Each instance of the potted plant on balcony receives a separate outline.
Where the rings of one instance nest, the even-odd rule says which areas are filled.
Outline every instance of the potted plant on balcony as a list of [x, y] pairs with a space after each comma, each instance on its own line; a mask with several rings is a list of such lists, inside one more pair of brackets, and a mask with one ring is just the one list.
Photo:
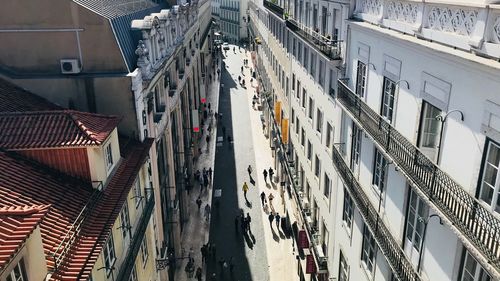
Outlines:
[[288, 20], [289, 16], [288, 12], [285, 12], [283, 15], [284, 19], [287, 20]]

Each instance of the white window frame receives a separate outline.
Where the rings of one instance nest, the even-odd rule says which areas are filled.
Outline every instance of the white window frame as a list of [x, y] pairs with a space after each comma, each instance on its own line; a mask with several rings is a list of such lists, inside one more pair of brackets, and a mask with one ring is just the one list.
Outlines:
[[[489, 207], [492, 212], [500, 213], [500, 158], [500, 145], [490, 139], [487, 139], [487, 143], [484, 154], [486, 153], [481, 169], [482, 173], [481, 178], [481, 183], [479, 196], [480, 200], [484, 202]], [[492, 149], [496, 149], [498, 153], [497, 159], [489, 159], [492, 157], [491, 154]], [[492, 177], [494, 183], [493, 185], [486, 180], [486, 177]], [[498, 162], [494, 164], [491, 160]], [[487, 176], [490, 174], [489, 170], [491, 170], [491, 176]], [[492, 199], [488, 199], [489, 196]]]
[[319, 179], [319, 178], [321, 174], [321, 161], [318, 155], [316, 153], [315, 157], [315, 161], [314, 172], [316, 178]]
[[365, 94], [366, 88], [367, 65], [363, 62], [359, 60], [358, 60], [357, 64], [356, 81], [356, 93], [359, 97], [363, 98]]
[[394, 119], [396, 103], [396, 83], [389, 78], [384, 76], [383, 83], [382, 95], [380, 115], [388, 122], [392, 124]]
[[140, 178], [139, 175], [134, 183], [134, 200], [136, 209], [139, 207], [143, 197], [142, 195], [142, 191], [140, 182]]
[[323, 121], [323, 112], [318, 108], [317, 107], [316, 129], [316, 131], [320, 134], [322, 133]]
[[410, 193], [409, 200], [407, 206], [407, 215], [405, 227], [406, 229], [406, 239], [412, 243], [412, 247], [419, 253], [422, 247], [423, 238], [425, 227], [425, 222], [428, 217], [428, 212], [429, 208], [421, 198], [417, 194], [414, 190], [410, 188]]
[[314, 116], [314, 109], [315, 105], [314, 100], [312, 97], [309, 97], [308, 110], [308, 117], [310, 121], [312, 121]]
[[128, 201], [125, 201], [121, 211], [120, 214], [121, 225], [122, 237], [125, 239], [127, 236], [129, 232], [129, 228], [131, 227], [130, 220], [128, 204]]
[[349, 279], [349, 266], [347, 263], [347, 261], [344, 256], [342, 252], [342, 250], [340, 250], [339, 263], [339, 274], [338, 281], [348, 281]]
[[465, 250], [465, 255], [461, 272], [461, 276], [460, 281], [467, 281], [471, 280], [476, 281], [490, 281], [494, 280], [491, 277], [484, 269], [469, 252]]
[[344, 190], [344, 195], [343, 212], [342, 219], [347, 229], [351, 229], [352, 225], [353, 217], [353, 211], [354, 211], [352, 198], [345, 188]]
[[114, 164], [113, 159], [111, 142], [107, 144], [106, 143], [104, 151], [105, 156], [106, 166], [107, 170], [109, 171], [113, 165]]
[[323, 195], [328, 198], [330, 198], [329, 197], [331, 190], [332, 181], [326, 172], [324, 174], [324, 186]]
[[375, 149], [374, 156], [373, 175], [372, 184], [377, 187], [379, 192], [383, 192], [385, 187], [387, 172], [387, 161], [381, 152], [376, 148]]
[[368, 227], [365, 224], [363, 231], [362, 251], [361, 256], [361, 261], [364, 268], [370, 275], [372, 274], [375, 266], [375, 258], [377, 254], [376, 242]]
[[111, 232], [110, 236], [107, 241], [103, 250], [104, 266], [105, 264], [106, 275], [109, 276], [112, 271], [113, 266], [116, 261], [116, 254], [115, 252], [113, 235]]
[[24, 263], [24, 259], [21, 259], [15, 266], [11, 271], [6, 277], [6, 281], [28, 281], [28, 280]]
[[362, 131], [353, 121], [352, 131], [352, 135], [351, 154], [351, 163], [350, 168], [353, 169], [359, 165], [361, 152], [362, 136]]

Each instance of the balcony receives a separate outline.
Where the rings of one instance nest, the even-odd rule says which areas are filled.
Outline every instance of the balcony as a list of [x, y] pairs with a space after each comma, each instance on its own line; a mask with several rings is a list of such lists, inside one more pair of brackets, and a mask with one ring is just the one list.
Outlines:
[[286, 26], [304, 40], [311, 44], [316, 50], [322, 53], [326, 56], [331, 60], [340, 60], [340, 45], [338, 41], [334, 41], [316, 32], [310, 28], [298, 22], [295, 19], [289, 18], [286, 21]]
[[413, 268], [411, 263], [407, 260], [406, 256], [396, 240], [379, 217], [377, 210], [375, 209], [359, 183], [354, 176], [335, 146], [333, 152], [333, 160], [335, 167], [357, 208], [362, 216], [365, 223], [369, 228], [378, 245], [397, 279], [404, 281], [416, 281], [421, 279]]
[[415, 146], [403, 136], [366, 104], [339, 79], [338, 84], [338, 98], [341, 104], [353, 118], [359, 122], [363, 128], [392, 159], [395, 165], [401, 170], [403, 175], [427, 197], [438, 212], [449, 220], [453, 226], [467, 238], [459, 237], [467, 247], [471, 242], [488, 260], [489, 264], [497, 270], [500, 270], [500, 220], [482, 206], [478, 200], [469, 194], [456, 182], [429, 159]]
[[129, 280], [131, 272], [134, 267], [135, 262], [149, 222], [155, 205], [154, 197], [153, 193], [151, 189], [147, 189], [145, 197], [145, 204], [133, 235], [126, 253], [126, 257], [120, 267], [116, 281], [117, 280]]
[[284, 10], [283, 8], [272, 2], [271, 1], [263, 0], [263, 4], [265, 8], [272, 12], [276, 15], [281, 18], [283, 18]]

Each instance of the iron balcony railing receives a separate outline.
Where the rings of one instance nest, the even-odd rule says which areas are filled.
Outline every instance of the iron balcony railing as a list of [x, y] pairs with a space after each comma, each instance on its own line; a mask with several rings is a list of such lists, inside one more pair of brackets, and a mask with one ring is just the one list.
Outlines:
[[335, 167], [350, 195], [353, 199], [356, 206], [363, 218], [365, 223], [369, 228], [378, 246], [383, 253], [388, 263], [397, 279], [403, 281], [416, 281], [421, 279], [414, 269], [396, 240], [382, 221], [376, 209], [375, 209], [359, 183], [354, 176], [335, 146], [333, 152], [333, 161]]
[[286, 25], [289, 29], [308, 42], [318, 50], [332, 60], [336, 60], [340, 59], [340, 46], [339, 42], [331, 39], [320, 34], [309, 27], [296, 21], [296, 20], [292, 18], [288, 18], [286, 21]]
[[284, 10], [283, 8], [276, 4], [270, 1], [264, 0], [263, 0], [263, 4], [265, 8], [266, 8], [272, 12], [276, 15], [281, 18], [283, 18]]
[[126, 255], [125, 259], [120, 267], [117, 279], [115, 280], [129, 280], [138, 253], [142, 242], [155, 205], [153, 190], [148, 188], [145, 197], [145, 205], [144, 207], [135, 231], [130, 242]]
[[469, 194], [456, 182], [429, 159], [415, 146], [365, 103], [339, 79], [338, 84], [338, 97], [339, 101], [385, 151], [393, 160], [396, 165], [403, 171], [405, 176], [414, 184], [457, 229], [466, 236], [471, 243], [487, 258], [489, 262], [496, 270], [500, 270], [500, 220], [480, 204], [478, 200]]

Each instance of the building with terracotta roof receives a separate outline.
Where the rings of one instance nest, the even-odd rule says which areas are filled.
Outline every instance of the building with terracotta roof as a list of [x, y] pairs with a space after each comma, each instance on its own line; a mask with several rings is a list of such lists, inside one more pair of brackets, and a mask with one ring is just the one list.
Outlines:
[[[120, 134], [141, 141], [151, 137], [155, 139], [150, 152], [153, 190], [156, 202], [161, 202], [155, 212], [159, 222], [156, 229], [161, 247], [157, 250], [165, 257], [168, 248], [179, 256], [181, 230], [189, 215], [185, 193], [192, 186], [193, 158], [197, 157], [201, 133], [199, 129], [200, 115], [205, 108], [208, 74], [212, 67], [211, 18], [211, 0], [169, 2], [158, 0], [121, 0], [107, 1], [85, 0], [40, 0], [27, 7], [18, 1], [7, 0], [2, 6], [4, 17], [0, 18], [0, 77], [21, 88], [34, 92], [50, 101], [71, 109], [110, 115], [123, 116], [119, 125]], [[5, 111], [24, 111], [20, 104], [10, 107], [6, 106]], [[66, 149], [77, 150], [73, 148], [58, 148], [57, 152], [65, 153]], [[42, 154], [31, 149], [23, 154]], [[42, 111], [33, 105], [32, 111]], [[169, 269], [172, 279], [174, 269]], [[55, 155], [55, 149], [49, 153]]]

